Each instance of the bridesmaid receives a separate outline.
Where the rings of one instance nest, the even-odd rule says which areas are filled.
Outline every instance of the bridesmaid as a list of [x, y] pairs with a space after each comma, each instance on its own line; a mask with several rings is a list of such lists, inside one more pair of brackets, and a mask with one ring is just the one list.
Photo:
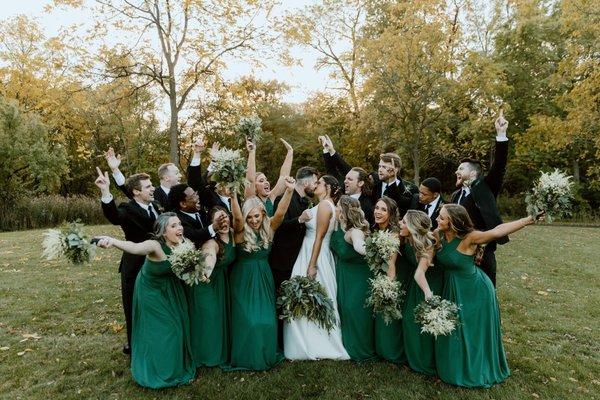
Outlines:
[[245, 189], [245, 198], [256, 196], [263, 201], [268, 216], [271, 217], [274, 215], [274, 205], [275, 199], [283, 194], [285, 190], [285, 177], [290, 175], [293, 159], [293, 149], [289, 143], [282, 138], [279, 139], [287, 149], [287, 153], [280, 170], [279, 178], [275, 186], [271, 190], [269, 181], [264, 173], [256, 171], [256, 144], [247, 140], [248, 160], [248, 165], [246, 173], [246, 180], [251, 183]]
[[182, 283], [173, 273], [167, 257], [171, 252], [183, 239], [183, 228], [176, 214], [169, 212], [159, 215], [155, 223], [155, 240], [149, 240], [139, 243], [118, 240], [110, 237], [101, 237], [98, 246], [104, 248], [114, 247], [127, 253], [147, 256], [141, 270], [136, 279], [133, 300], [131, 372], [134, 380], [141, 386], [151, 388], [161, 388], [187, 384], [194, 378], [195, 372], [190, 345], [188, 308]]
[[365, 307], [365, 303], [369, 293], [369, 280], [373, 276], [365, 260], [365, 237], [369, 232], [369, 226], [358, 200], [344, 194], [338, 202], [336, 213], [339, 223], [337, 228], [332, 234], [330, 242], [331, 250], [335, 257], [336, 263], [337, 299], [342, 335], [343, 344], [351, 359], [355, 361], [367, 361], [376, 359], [374, 336], [374, 323], [372, 307]]
[[429, 375], [436, 375], [434, 351], [435, 345], [435, 340], [433, 336], [421, 333], [420, 325], [415, 322], [414, 315], [414, 310], [417, 305], [434, 294], [441, 295], [443, 276], [441, 268], [432, 266], [432, 262], [437, 241], [431, 231], [431, 221], [427, 214], [421, 211], [408, 210], [401, 222], [400, 236], [402, 241], [401, 250], [402, 255], [411, 265], [415, 278], [407, 281], [406, 296], [402, 324], [405, 350], [408, 364], [414, 371]]
[[235, 259], [235, 249], [228, 212], [224, 207], [216, 206], [210, 210], [209, 218], [214, 227], [218, 224], [214, 223], [222, 217], [225, 221], [222, 229], [216, 232], [216, 236], [202, 245], [202, 251], [206, 256], [206, 263], [211, 271], [208, 275], [210, 282], [186, 287], [186, 293], [188, 301], [191, 330], [191, 341], [194, 364], [197, 367], [210, 367], [217, 366], [227, 363], [229, 356], [229, 324], [228, 320], [229, 300], [228, 267]]
[[247, 198], [241, 210], [236, 196], [233, 196], [232, 206], [234, 232], [237, 254], [237, 258], [231, 270], [230, 281], [231, 314], [230, 312], [231, 330], [230, 364], [223, 369], [230, 371], [235, 370], [268, 370], [283, 361], [283, 354], [277, 350], [277, 322], [274, 283], [268, 260], [274, 232], [280, 226], [289, 205], [295, 183], [293, 178], [285, 177], [286, 190], [273, 217], [268, 218], [263, 202], [257, 197]]
[[532, 217], [523, 218], [512, 222], [501, 224], [488, 231], [475, 231], [466, 209], [462, 206], [454, 204], [444, 204], [438, 217], [438, 228], [442, 234], [442, 249], [436, 254], [437, 263], [444, 269], [444, 284], [442, 297], [457, 304], [460, 308], [459, 312], [460, 324], [451, 335], [438, 337], [435, 344], [436, 364], [438, 375], [443, 381], [455, 385], [467, 387], [489, 387], [506, 379], [510, 374], [503, 346], [499, 309], [494, 286], [485, 273], [474, 264], [474, 257], [477, 247], [512, 233], [534, 222]]
[[[406, 361], [402, 331], [402, 320], [394, 320], [388, 326], [380, 315], [375, 316], [375, 348], [378, 356], [388, 361], [398, 364], [404, 363]], [[374, 230], [388, 230], [397, 235], [400, 231], [399, 220], [399, 211], [395, 201], [387, 196], [384, 196], [375, 203], [374, 212]], [[399, 257], [397, 251], [390, 257], [387, 275], [390, 279], [400, 281], [404, 290], [404, 285], [410, 272], [410, 267], [406, 262], [403, 257]]]

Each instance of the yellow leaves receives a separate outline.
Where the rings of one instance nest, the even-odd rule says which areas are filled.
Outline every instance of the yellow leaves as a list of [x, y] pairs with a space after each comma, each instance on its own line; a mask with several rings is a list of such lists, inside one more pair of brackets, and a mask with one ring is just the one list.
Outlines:
[[115, 321], [107, 323], [106, 325], [113, 333], [117, 333], [121, 332], [124, 328], [124, 325], [119, 323], [115, 320]]

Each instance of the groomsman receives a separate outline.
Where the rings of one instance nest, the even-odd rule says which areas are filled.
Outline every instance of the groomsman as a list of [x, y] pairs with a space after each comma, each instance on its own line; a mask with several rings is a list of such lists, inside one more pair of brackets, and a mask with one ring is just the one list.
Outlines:
[[[400, 218], [402, 218], [411, 205], [413, 195], [418, 193], [416, 186], [411, 183], [400, 178], [402, 166], [401, 158], [395, 153], [385, 153], [380, 155], [380, 159], [377, 173], [372, 173], [371, 176], [373, 180], [373, 189], [371, 195], [371, 203], [374, 204], [384, 195], [393, 199], [398, 206], [400, 214]], [[319, 137], [324, 149], [324, 154], [325, 164], [327, 168], [336, 169], [342, 174], [347, 173], [349, 165], [343, 159], [340, 154], [335, 151], [331, 139], [326, 135]]]
[[[494, 124], [497, 132], [494, 159], [487, 175], [483, 176], [481, 164], [477, 161], [470, 159], [463, 159], [457, 169], [456, 173], [456, 185], [458, 189], [452, 195], [452, 203], [463, 205], [467, 210], [474, 224], [475, 229], [484, 231], [492, 229], [502, 223], [496, 200], [502, 185], [506, 169], [508, 152], [508, 143], [507, 132], [508, 122], [504, 118], [502, 109]], [[498, 244], [508, 243], [509, 237], [505, 236], [486, 245], [480, 258], [479, 266], [488, 276], [494, 285], [496, 285], [496, 266], [495, 251]]]
[[[212, 170], [212, 165], [209, 165], [206, 173], [202, 174], [200, 168], [200, 158], [202, 150], [204, 150], [204, 144], [199, 141], [193, 145], [194, 152], [192, 160], [188, 169], [188, 184], [198, 193], [201, 204], [208, 210], [215, 206], [220, 206], [226, 208], [231, 215], [231, 193], [224, 187], [212, 184], [209, 180], [210, 174]], [[215, 142], [212, 146], [211, 153], [219, 149], [219, 143]]]
[[419, 187], [419, 194], [414, 194], [410, 209], [418, 210], [427, 213], [432, 223], [431, 231], [437, 229], [437, 220], [441, 207], [445, 203], [441, 195], [441, 183], [437, 178], [431, 177], [423, 180]]
[[[131, 201], [121, 203], [117, 207], [110, 191], [110, 180], [107, 172], [103, 174], [97, 167], [98, 176], [95, 183], [101, 189], [101, 203], [104, 216], [114, 225], [120, 225], [125, 235], [125, 240], [140, 243], [152, 237], [154, 223], [160, 212], [158, 203], [154, 201], [154, 193], [155, 189], [150, 180], [150, 176], [144, 173], [134, 174], [126, 180], [125, 187], [132, 196]], [[123, 348], [124, 354], [130, 354], [131, 333], [132, 325], [132, 306], [134, 287], [137, 276], [145, 260], [145, 256], [136, 255], [123, 252], [119, 268], [121, 279], [122, 302], [126, 321], [127, 343]]]

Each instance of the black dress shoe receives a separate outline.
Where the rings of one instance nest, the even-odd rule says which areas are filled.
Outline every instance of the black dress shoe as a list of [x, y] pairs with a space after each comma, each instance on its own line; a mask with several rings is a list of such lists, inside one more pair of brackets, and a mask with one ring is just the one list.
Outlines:
[[122, 349], [122, 352], [125, 354], [130, 355], [131, 353], [131, 349], [129, 345], [130, 344], [125, 344]]

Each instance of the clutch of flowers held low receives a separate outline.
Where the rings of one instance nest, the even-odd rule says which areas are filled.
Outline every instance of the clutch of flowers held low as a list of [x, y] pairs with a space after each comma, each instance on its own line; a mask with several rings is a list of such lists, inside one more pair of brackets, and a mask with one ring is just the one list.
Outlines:
[[277, 306], [279, 310], [279, 318], [287, 322], [295, 319], [304, 317], [308, 320], [317, 324], [328, 331], [331, 331], [337, 323], [335, 316], [333, 304], [322, 285], [316, 280], [311, 279], [305, 276], [295, 276], [290, 279], [285, 281], [281, 284], [280, 293], [277, 299]]
[[525, 200], [528, 214], [535, 217], [544, 211], [546, 220], [551, 223], [554, 218], [570, 217], [573, 198], [571, 177], [556, 169], [553, 172], [541, 174], [540, 178], [536, 181], [534, 186], [526, 196]]
[[386, 325], [388, 325], [394, 320], [402, 319], [402, 305], [404, 300], [405, 292], [402, 288], [400, 282], [391, 279], [386, 275], [380, 274], [373, 279], [370, 279], [370, 294], [366, 301], [365, 306], [372, 306], [375, 314], [381, 315]]
[[206, 277], [206, 269], [205, 256], [201, 251], [197, 250], [192, 242], [188, 240], [186, 240], [174, 248], [172, 252], [168, 257], [172, 270], [176, 276], [187, 284], [191, 286], [201, 282], [208, 283], [211, 281]]
[[89, 262], [93, 257], [95, 246], [90, 243], [87, 236], [83, 232], [83, 225], [78, 219], [75, 222], [65, 223], [58, 229], [50, 229], [45, 232], [42, 244], [43, 248], [43, 257], [50, 261], [57, 258], [64, 257], [74, 264], [81, 264]]
[[371, 271], [376, 273], [380, 272], [387, 273], [389, 260], [394, 252], [398, 251], [400, 244], [399, 239], [397, 235], [387, 230], [376, 231], [367, 237], [365, 244], [366, 248], [365, 257]]
[[459, 307], [454, 303], [444, 299], [437, 295], [435, 295], [430, 298], [423, 301], [415, 307], [414, 314], [416, 322], [421, 325], [421, 333], [431, 334], [436, 338], [441, 335], [443, 336], [451, 334], [456, 328], [459, 322], [459, 317], [458, 313]]

